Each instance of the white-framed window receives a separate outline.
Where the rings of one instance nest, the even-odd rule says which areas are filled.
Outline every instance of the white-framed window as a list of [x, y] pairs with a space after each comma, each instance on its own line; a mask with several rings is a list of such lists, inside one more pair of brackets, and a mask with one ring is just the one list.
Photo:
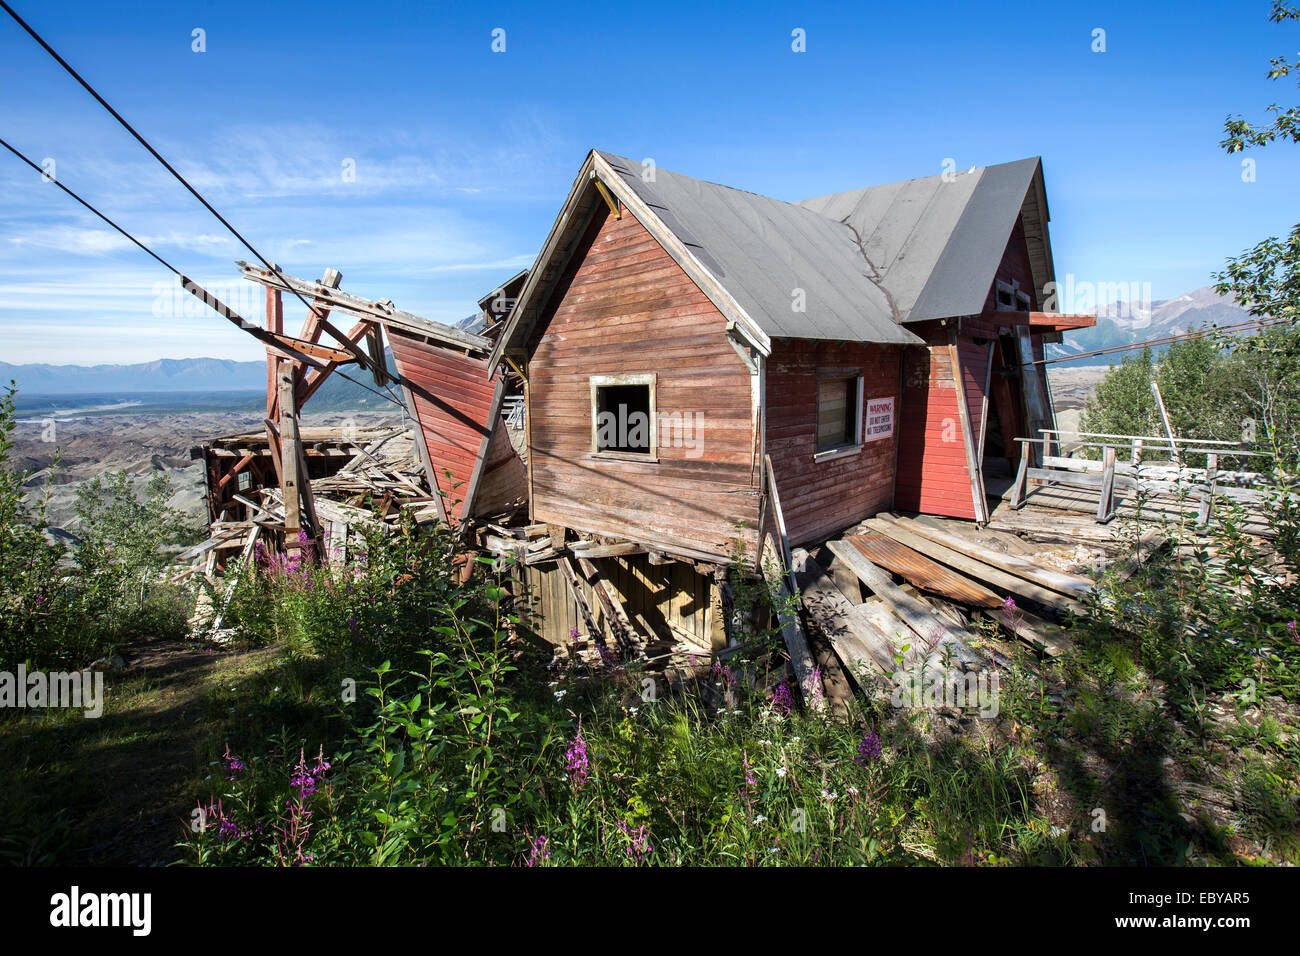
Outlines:
[[592, 454], [596, 456], [637, 460], [657, 460], [656, 373], [628, 373], [623, 374], [591, 376]]
[[817, 385], [817, 424], [816, 457], [820, 459], [850, 452], [862, 444], [862, 428], [863, 380], [859, 371], [827, 369], [819, 371]]

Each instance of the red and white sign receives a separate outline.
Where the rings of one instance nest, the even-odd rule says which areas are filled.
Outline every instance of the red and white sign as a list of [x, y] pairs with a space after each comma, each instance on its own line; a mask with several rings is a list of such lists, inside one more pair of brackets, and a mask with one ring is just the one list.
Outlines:
[[892, 436], [894, 431], [894, 397], [871, 399], [866, 402], [866, 416], [863, 442], [867, 442]]

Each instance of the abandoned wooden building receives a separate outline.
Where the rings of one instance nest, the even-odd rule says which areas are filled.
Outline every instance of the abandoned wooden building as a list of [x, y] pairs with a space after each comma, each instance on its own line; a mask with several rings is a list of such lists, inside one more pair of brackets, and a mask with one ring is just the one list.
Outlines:
[[779, 201], [593, 150], [584, 163], [497, 339], [488, 365], [513, 364], [527, 379], [529, 494], [532, 520], [694, 561], [727, 562], [740, 550], [756, 561], [764, 534], [781, 518], [789, 546], [813, 542], [892, 507], [987, 521], [986, 477], [1011, 476], [1020, 452], [1015, 438], [1055, 424], [1042, 359], [1044, 342], [1094, 320], [1043, 312], [1043, 295], [1054, 280], [1044, 175], [1038, 158], [792, 202]]
[[[329, 369], [355, 359], [383, 384], [382, 341], [388, 339], [428, 494], [406, 496], [426, 516], [477, 531], [477, 546], [519, 559], [539, 604], [542, 635], [556, 643], [593, 633], [715, 648], [727, 642], [723, 608], [728, 565], [761, 571], [774, 560], [789, 583], [793, 548], [819, 543], [890, 508], [988, 522], [987, 496], [1008, 488], [1022, 452], [1041, 457], [1041, 447], [1017, 440], [1056, 426], [1044, 369], [1044, 344], [1096, 320], [1045, 311], [1054, 276], [1043, 170], [1038, 158], [791, 202], [764, 197], [593, 150], [586, 158], [534, 264], [482, 298], [475, 330], [447, 326], [340, 292], [335, 271], [313, 283], [241, 263], [245, 277], [268, 288], [267, 329], [280, 334], [279, 297], [284, 290], [311, 298], [313, 312], [293, 348], [306, 349], [328, 325], [330, 309], [361, 318], [322, 369], [299, 368], [268, 347], [267, 455], [242, 450], [257, 483], [284, 482], [282, 426], [301, 447], [295, 416]], [[513, 442], [502, 415], [508, 401], [526, 414]], [[240, 481], [210, 466], [212, 488]], [[327, 449], [335, 461], [359, 451], [348, 445]], [[210, 464], [232, 456], [220, 446], [209, 449]], [[213, 498], [218, 510], [232, 499], [225, 490]]]

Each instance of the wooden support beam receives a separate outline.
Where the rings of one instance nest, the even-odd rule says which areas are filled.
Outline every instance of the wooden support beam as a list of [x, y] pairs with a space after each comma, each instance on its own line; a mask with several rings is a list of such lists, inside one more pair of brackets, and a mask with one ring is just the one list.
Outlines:
[[970, 649], [972, 635], [963, 628], [947, 624], [937, 618], [924, 604], [895, 585], [890, 576], [866, 558], [860, 551], [846, 540], [829, 541], [826, 546], [842, 561], [900, 618], [924, 640], [929, 650], [940, 655], [949, 655], [957, 662], [978, 666], [981, 662]]
[[989, 518], [981, 468], [978, 455], [975, 448], [955, 326], [949, 326], [949, 355], [954, 377], [959, 422], [967, 466], [967, 474], [972, 497], [972, 505], [977, 523], [986, 524]]
[[255, 453], [250, 452], [243, 455], [230, 471], [225, 474], [218, 482], [218, 488], [224, 488], [227, 484], [238, 476], [257, 456]]
[[300, 485], [307, 477], [299, 474], [298, 436], [293, 371], [292, 367], [282, 364], [277, 371], [278, 398], [280, 415], [279, 432], [279, 456], [282, 498], [285, 509], [285, 548], [299, 548], [298, 534], [301, 529], [300, 502]]
[[638, 653], [641, 649], [641, 643], [614, 587], [594, 562], [584, 557], [578, 557], [578, 564], [601, 605], [608, 620], [617, 642], [625, 653]]
[[268, 346], [282, 352], [288, 357], [314, 367], [319, 367], [321, 363], [315, 358], [299, 350], [296, 346], [301, 343], [289, 336], [274, 334], [250, 322], [231, 309], [196, 282], [184, 276], [179, 276], [182, 288], [237, 326]]
[[367, 349], [372, 361], [371, 372], [375, 384], [380, 387], [384, 387], [392, 380], [386, 368], [381, 328], [377, 323], [363, 323], [366, 327], [366, 341]]
[[1202, 526], [1207, 525], [1212, 513], [1218, 473], [1218, 456], [1215, 452], [1207, 456], [1206, 480], [1206, 488], [1198, 509], [1197, 525]]
[[569, 587], [571, 594], [586, 625], [590, 639], [597, 642], [603, 642], [603, 631], [596, 619], [580, 585], [577, 573], [568, 557], [561, 555], [557, 561], [557, 565]]
[[332, 310], [345, 312], [392, 326], [482, 354], [489, 352], [493, 346], [492, 340], [397, 309], [387, 300], [375, 302], [283, 273], [278, 274], [243, 261], [236, 261], [245, 278], [268, 287], [293, 292], [316, 299], [328, 305]]
[[[267, 347], [267, 417], [275, 418], [278, 399], [277, 372], [280, 360], [278, 353]], [[275, 334], [283, 334], [283, 309], [280, 291], [266, 288], [266, 327], [268, 332]]]
[[1114, 499], [1116, 459], [1117, 448], [1107, 445], [1103, 452], [1103, 460], [1096, 519], [1098, 523], [1108, 523], [1114, 516], [1115, 512]]
[[310, 529], [309, 536], [316, 546], [317, 557], [323, 564], [327, 563], [323, 545], [323, 527], [316, 510], [314, 495], [311, 488], [310, 475], [301, 441], [298, 437], [295, 444], [300, 479], [299, 488], [302, 499], [302, 512]]
[[[331, 373], [339, 367], [340, 362], [331, 362], [320, 369], [309, 372], [299, 383], [297, 391], [299, 407], [305, 404], [324, 383]], [[363, 321], [356, 324], [346, 335], [353, 341], [359, 341], [371, 327], [371, 323]]]

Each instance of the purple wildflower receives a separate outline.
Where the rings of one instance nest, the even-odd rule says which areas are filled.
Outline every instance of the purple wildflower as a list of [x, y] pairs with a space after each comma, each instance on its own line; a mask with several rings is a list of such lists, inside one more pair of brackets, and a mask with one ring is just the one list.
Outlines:
[[854, 758], [856, 762], [869, 765], [878, 761], [882, 754], [881, 740], [878, 734], [874, 731], [867, 734], [858, 745], [858, 756]]
[[794, 708], [794, 701], [790, 688], [787, 683], [783, 682], [774, 689], [772, 697], [772, 707], [774, 711], [788, 715], [792, 713]]
[[231, 754], [228, 743], [223, 758], [225, 762], [227, 770], [232, 773], [240, 773], [246, 769], [246, 764], [235, 756]]
[[571, 781], [575, 789], [581, 789], [589, 777], [589, 761], [580, 718], [577, 734], [570, 743], [566, 751], [566, 770], [570, 775]]
[[547, 861], [552, 856], [549, 847], [549, 838], [543, 835], [539, 835], [530, 842], [530, 849], [529, 856], [525, 864], [528, 867], [536, 867]]
[[647, 826], [642, 824], [634, 832], [625, 821], [619, 824], [619, 828], [631, 843], [626, 849], [627, 853], [632, 857], [635, 863], [641, 863], [652, 853], [653, 849], [649, 840], [650, 835]]
[[1009, 611], [1014, 611], [1018, 609], [1013, 597], [1008, 596], [1002, 604], [1003, 609]]
[[304, 752], [300, 750], [300, 761], [295, 767], [290, 777], [290, 783], [297, 793], [299, 800], [305, 800], [316, 792], [317, 788], [316, 774], [306, 765]]

